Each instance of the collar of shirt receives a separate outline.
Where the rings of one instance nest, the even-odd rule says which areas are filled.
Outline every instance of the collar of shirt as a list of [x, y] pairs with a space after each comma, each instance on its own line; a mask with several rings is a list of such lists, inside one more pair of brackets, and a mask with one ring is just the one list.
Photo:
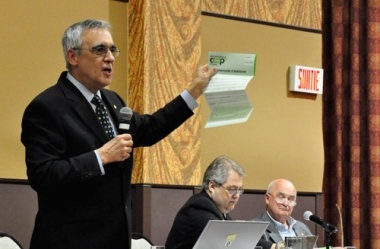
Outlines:
[[[89, 103], [90, 103], [94, 110], [95, 110], [95, 105], [91, 103], [92, 97], [93, 99], [94, 94], [81, 83], [78, 81], [68, 72], [66, 77], [83, 95]], [[97, 91], [95, 94], [99, 96], [101, 100], [101, 98], [100, 91]]]
[[[78, 81], [68, 72], [66, 77], [83, 95], [90, 104], [94, 111], [95, 111], [96, 107], [91, 101], [94, 95], [90, 90], [89, 90], [82, 84]], [[118, 132], [116, 128], [115, 123], [111, 115], [108, 115], [109, 120], [110, 118], [111, 125], [116, 136], [118, 133]], [[95, 94], [97, 95], [102, 99], [101, 97], [100, 90], [98, 90]], [[108, 112], [109, 114], [109, 111]]]
[[287, 220], [287, 224], [288, 222], [289, 229], [287, 229], [285, 225], [272, 218], [268, 211], [267, 212], [267, 213], [270, 218], [274, 223], [283, 240], [284, 240], [286, 236], [290, 237], [291, 236], [296, 236], [295, 232], [293, 228], [294, 226], [297, 222], [294, 218], [290, 217]]
[[222, 213], [222, 216], [223, 220], [227, 220], [227, 217], [225, 213]]

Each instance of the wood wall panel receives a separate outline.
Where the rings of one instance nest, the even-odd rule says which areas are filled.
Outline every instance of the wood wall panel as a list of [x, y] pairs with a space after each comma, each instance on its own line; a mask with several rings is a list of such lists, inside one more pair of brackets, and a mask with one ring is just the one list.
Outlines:
[[[133, 209], [132, 211], [133, 219], [133, 231], [142, 233], [157, 245], [163, 245], [169, 232], [176, 214], [185, 202], [194, 194], [200, 191], [200, 186], [149, 185], [143, 184], [137, 184], [132, 186]], [[0, 179], [0, 230], [9, 234], [16, 238], [24, 248], [28, 248], [34, 224], [34, 220], [38, 207], [36, 194], [25, 180], [8, 180]], [[233, 218], [242, 220], [247, 219], [251, 219], [255, 217], [265, 210], [264, 191], [252, 190], [247, 189], [244, 193], [235, 209], [230, 213]], [[322, 209], [322, 193], [306, 193], [298, 192], [297, 205], [294, 214], [295, 219], [303, 220], [302, 216], [304, 212], [308, 210], [323, 218]], [[323, 246], [323, 230], [310, 222], [305, 222], [309, 227], [312, 232], [320, 236], [318, 245]]]
[[36, 192], [25, 182], [16, 183], [12, 182], [0, 182], [0, 231], [7, 233], [17, 239], [24, 248], [29, 248], [29, 245], [34, 224], [34, 221], [38, 205]]
[[[141, 229], [143, 220], [134, 219], [133, 229], [137, 232], [142, 233], [148, 237], [151, 241], [157, 245], [164, 245], [176, 214], [185, 202], [194, 194], [200, 191], [200, 186], [181, 186], [159, 185], [134, 185], [134, 191], [142, 193], [150, 192], [151, 199], [144, 203], [138, 199], [144, 198], [138, 194], [134, 194], [134, 202], [141, 205], [134, 205], [133, 213], [144, 213], [152, 218], [149, 228]], [[311, 232], [320, 236], [318, 245], [323, 247], [323, 231], [315, 223], [304, 221], [303, 214], [305, 211], [309, 211], [323, 218], [322, 209], [322, 193], [306, 192], [298, 192], [297, 201], [297, 205], [293, 214], [294, 218], [302, 221], [310, 227]], [[265, 208], [265, 204], [264, 197], [265, 191], [251, 190], [245, 190], [245, 191], [234, 210], [230, 214], [233, 219], [246, 220], [252, 219], [262, 213]], [[141, 188], [145, 189], [143, 192]]]

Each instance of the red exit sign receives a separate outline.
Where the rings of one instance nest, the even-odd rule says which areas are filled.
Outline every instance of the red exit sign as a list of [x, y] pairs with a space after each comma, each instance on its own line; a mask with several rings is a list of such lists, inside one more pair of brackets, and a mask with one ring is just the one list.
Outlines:
[[318, 94], [322, 94], [323, 90], [323, 69], [307, 67], [303, 66], [294, 65], [290, 67], [289, 80], [289, 90], [291, 91], [311, 93]]

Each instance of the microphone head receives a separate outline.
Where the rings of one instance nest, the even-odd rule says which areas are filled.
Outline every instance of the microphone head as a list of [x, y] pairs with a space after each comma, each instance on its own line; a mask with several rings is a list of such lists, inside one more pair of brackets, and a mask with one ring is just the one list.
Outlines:
[[122, 109], [121, 107], [120, 114], [120, 119], [131, 120], [133, 114], [132, 110], [128, 107], [123, 107]]
[[305, 220], [310, 220], [310, 216], [314, 214], [310, 211], [306, 211], [303, 216]]

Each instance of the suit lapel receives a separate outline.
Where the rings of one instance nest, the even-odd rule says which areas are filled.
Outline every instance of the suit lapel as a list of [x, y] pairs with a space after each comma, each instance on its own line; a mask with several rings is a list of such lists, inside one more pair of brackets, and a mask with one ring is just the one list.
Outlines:
[[281, 241], [283, 240], [281, 236], [278, 232], [278, 231], [273, 223], [271, 222], [268, 227], [267, 230], [271, 231], [270, 232], [270, 234], [269, 234], [272, 240], [276, 242]]
[[298, 221], [294, 226], [293, 228], [297, 236], [305, 236], [306, 234], [306, 232], [300, 227]]
[[268, 228], [267, 226], [267, 230], [272, 241], [276, 242], [275, 243], [283, 240], [276, 227], [276, 226], [272, 220], [268, 215], [266, 211], [265, 211], [262, 216], [263, 220], [269, 221], [270, 222]]
[[102, 144], [106, 143], [109, 139], [105, 133], [98, 120], [95, 113], [92, 108], [90, 104], [84, 97], [80, 91], [66, 78], [66, 74], [63, 76], [62, 74], [58, 82], [58, 84], [61, 88], [65, 96], [70, 104], [73, 111], [78, 118], [78, 119], [82, 121], [96, 137], [100, 140]]

